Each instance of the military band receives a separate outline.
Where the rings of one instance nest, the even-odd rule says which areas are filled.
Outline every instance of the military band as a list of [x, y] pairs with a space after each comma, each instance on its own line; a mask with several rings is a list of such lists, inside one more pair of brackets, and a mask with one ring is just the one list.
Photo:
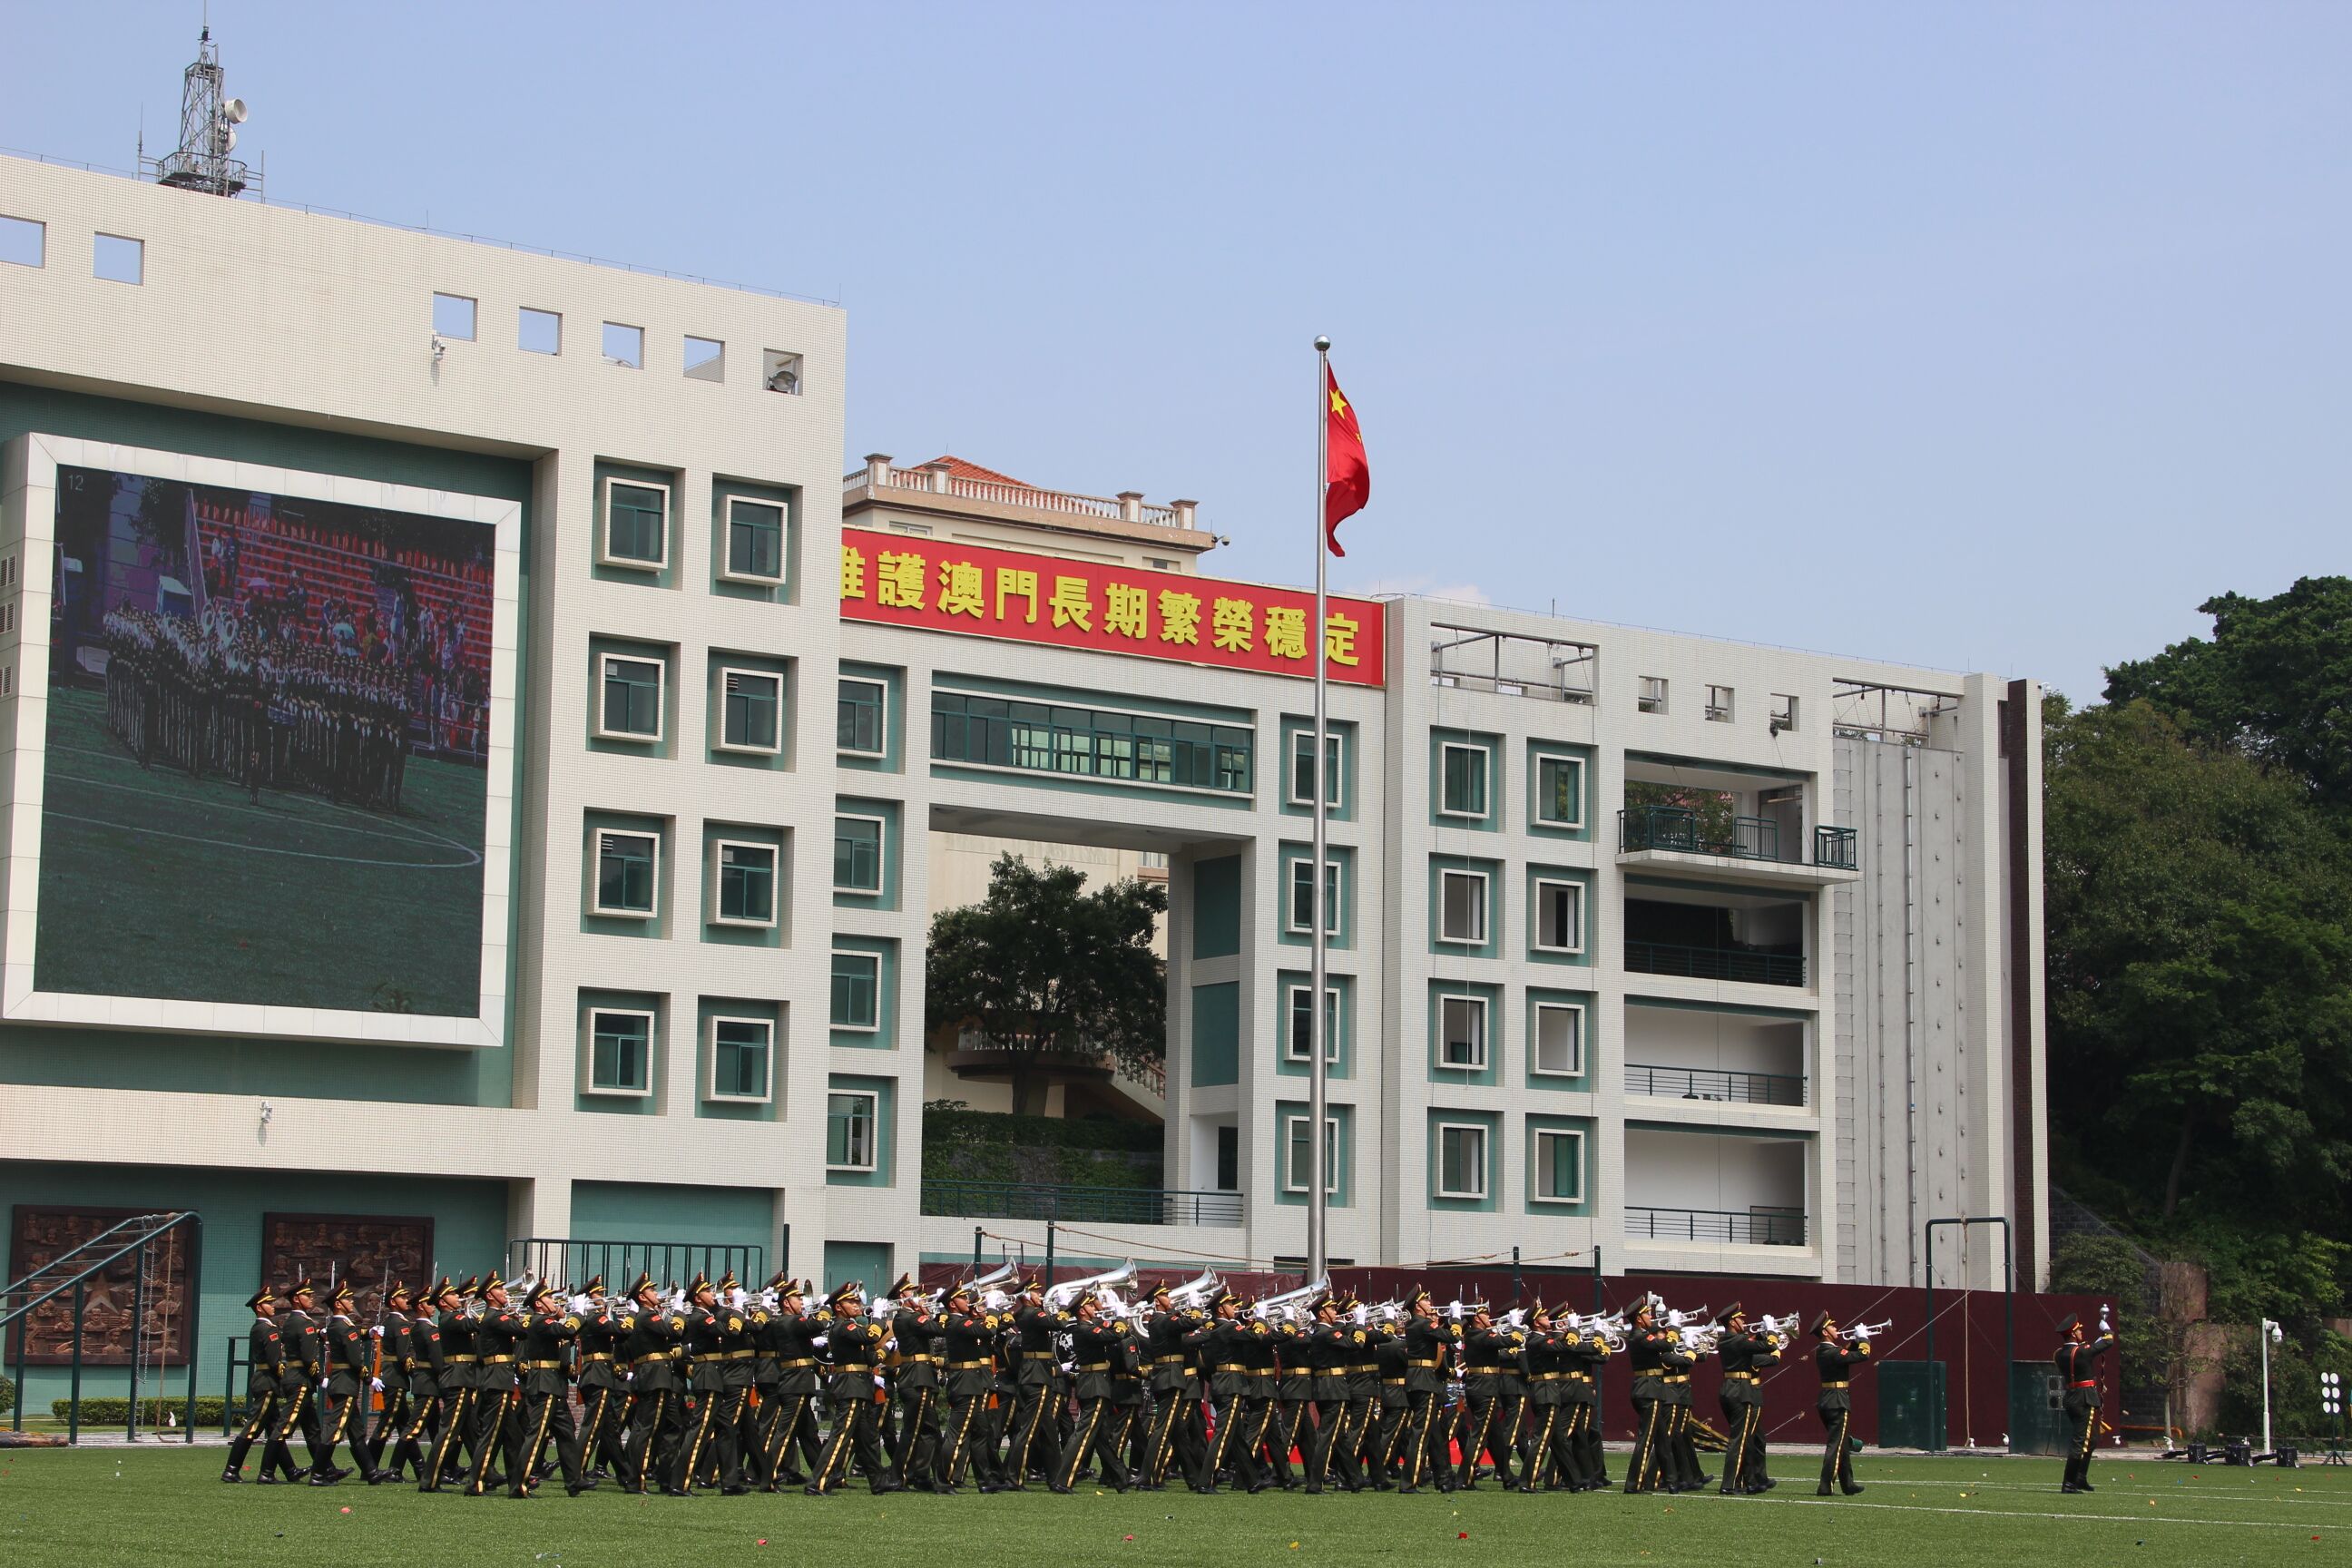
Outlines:
[[[1790, 1349], [1795, 1318], [1750, 1321], [1742, 1306], [1685, 1315], [1647, 1296], [1612, 1316], [1433, 1301], [1425, 1290], [1375, 1307], [1320, 1285], [1250, 1302], [1208, 1276], [1126, 1302], [1106, 1277], [1050, 1287], [1006, 1270], [929, 1290], [905, 1275], [871, 1303], [854, 1283], [823, 1296], [779, 1272], [755, 1293], [729, 1274], [677, 1287], [643, 1273], [613, 1296], [600, 1275], [572, 1295], [542, 1281], [514, 1289], [498, 1276], [389, 1288], [376, 1325], [357, 1322], [348, 1281], [326, 1293], [307, 1279], [252, 1295], [246, 1408], [221, 1479], [239, 1482], [257, 1447], [261, 1484], [414, 1481], [418, 1489], [531, 1500], [553, 1478], [573, 1497], [611, 1478], [622, 1490], [677, 1498], [798, 1489], [819, 1498], [861, 1483], [874, 1491], [1115, 1490], [1363, 1492], [1476, 1489], [1484, 1476], [1517, 1493], [1604, 1490], [1612, 1485], [1600, 1430], [1602, 1373], [1616, 1357], [1627, 1365], [1634, 1429], [1622, 1489], [1633, 1494], [1700, 1489], [1699, 1447], [1721, 1449], [1720, 1495], [1743, 1498], [1769, 1490], [1761, 1386]], [[1853, 1495], [1853, 1390], [1886, 1324], [1843, 1329], [1824, 1311], [1809, 1324], [1824, 1445], [1818, 1494]], [[2116, 1342], [2069, 1319], [2056, 1357], [2071, 1432], [2063, 1490], [2083, 1492], [2100, 1422], [2096, 1362]], [[1692, 1369], [1711, 1356], [1720, 1363], [1720, 1434], [1692, 1407]]]

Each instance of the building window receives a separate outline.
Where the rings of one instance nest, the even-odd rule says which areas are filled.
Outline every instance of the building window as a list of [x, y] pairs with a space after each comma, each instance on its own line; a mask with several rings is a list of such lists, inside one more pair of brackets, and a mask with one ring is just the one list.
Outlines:
[[433, 296], [432, 309], [433, 331], [436, 336], [446, 340], [471, 342], [476, 339], [478, 327], [478, 301], [471, 298], [436, 292]]
[[721, 840], [713, 845], [715, 898], [713, 921], [722, 925], [766, 928], [775, 926], [777, 919], [776, 886], [778, 854], [775, 846]]
[[658, 571], [666, 564], [669, 489], [667, 485], [610, 478], [606, 479], [604, 527], [599, 561], [605, 564]]
[[1482, 1070], [1487, 1066], [1487, 999], [1475, 995], [1449, 994], [1439, 997], [1440, 1067], [1452, 1069]]
[[836, 952], [832, 954], [830, 1025], [835, 1028], [878, 1032], [879, 956], [869, 952]]
[[724, 383], [725, 346], [724, 342], [689, 335], [685, 335], [683, 346], [683, 373], [686, 378], [715, 383]]
[[[1310, 985], [1293, 984], [1286, 987], [1286, 1058], [1290, 1060], [1304, 1063], [1311, 1060], [1311, 1014], [1309, 1005]], [[1337, 987], [1326, 987], [1323, 1034], [1326, 1064], [1336, 1065], [1340, 1060], [1339, 1037], [1340, 1017], [1339, 993]]]
[[1441, 910], [1440, 941], [1479, 945], [1487, 941], [1487, 906], [1488, 877], [1485, 872], [1445, 870], [1440, 876]]
[[787, 395], [797, 395], [802, 391], [803, 356], [796, 353], [771, 350], [762, 350], [762, 384], [768, 391]]
[[40, 222], [0, 215], [0, 262], [38, 268], [45, 265], [46, 226]]
[[133, 285], [143, 283], [143, 240], [101, 233], [94, 236], [93, 273], [97, 279]]
[[1147, 566], [1155, 570], [1175, 572], [1181, 569], [1179, 562], [1172, 559], [1147, 557]]
[[1580, 758], [1545, 756], [1538, 760], [1537, 816], [1543, 826], [1573, 829], [1581, 827], [1581, 804], [1583, 790], [1583, 764]]
[[781, 721], [782, 677], [773, 673], [728, 668], [721, 670], [722, 721], [720, 751], [775, 754], [781, 751]]
[[835, 816], [834, 884], [835, 891], [878, 893], [883, 888], [885, 820], [879, 817], [851, 816]]
[[1441, 749], [1442, 784], [1440, 808], [1441, 815], [1482, 818], [1487, 815], [1488, 750], [1482, 746], [1445, 742]]
[[1226, 1124], [1216, 1127], [1216, 1160], [1215, 1190], [1221, 1192], [1235, 1192], [1239, 1191], [1238, 1173], [1238, 1130], [1236, 1126]]
[[1584, 1074], [1583, 1037], [1584, 1008], [1580, 1005], [1561, 1003], [1539, 1003], [1536, 1005], [1531, 1068], [1537, 1075], [1579, 1078]]
[[[1311, 808], [1314, 803], [1313, 731], [1311, 728], [1292, 733], [1287, 804]], [[1342, 799], [1342, 748], [1340, 736], [1326, 733], [1326, 805], [1337, 809]]]
[[[1309, 1116], [1293, 1113], [1284, 1118], [1286, 1158], [1285, 1191], [1304, 1194], [1310, 1190], [1310, 1164], [1311, 1152], [1308, 1142]], [[1324, 1175], [1326, 1195], [1336, 1196], [1339, 1191], [1338, 1124], [1336, 1119], [1327, 1118], [1324, 1124]]]
[[1580, 1203], [1583, 1199], [1584, 1135], [1580, 1130], [1538, 1128], [1531, 1131], [1529, 1149], [1534, 1167], [1534, 1196], [1538, 1202]]
[[627, 368], [642, 368], [644, 363], [644, 331], [639, 327], [606, 321], [602, 328], [602, 351], [605, 363]]
[[713, 1017], [710, 1024], [710, 1069], [707, 1098], [712, 1100], [764, 1103], [772, 1099], [772, 1024], [764, 1018]]
[[518, 318], [518, 347], [520, 351], [548, 355], [557, 355], [561, 353], [562, 318], [560, 313], [526, 307], [520, 309]]
[[1538, 879], [1534, 886], [1537, 923], [1535, 945], [1538, 951], [1559, 953], [1580, 953], [1584, 946], [1581, 926], [1582, 888], [1580, 882]]
[[773, 586], [783, 583], [783, 550], [786, 510], [780, 504], [740, 497], [728, 497], [723, 579]]
[[1478, 1124], [1440, 1123], [1438, 1127], [1438, 1197], [1483, 1200], [1487, 1193], [1487, 1128]]
[[589, 1089], [591, 1093], [643, 1097], [650, 1094], [650, 1062], [655, 1016], [651, 1012], [596, 1009], [590, 1014], [591, 1051]]
[[1644, 676], [1640, 678], [1636, 709], [1642, 713], [1664, 714], [1667, 710], [1668, 683], [1665, 678]]
[[616, 831], [600, 831], [597, 835], [598, 865], [593, 914], [651, 920], [656, 915], [659, 843], [657, 835]]
[[1728, 723], [1734, 721], [1736, 691], [1732, 687], [1710, 684], [1707, 688], [1707, 696], [1705, 713], [1706, 721]]
[[827, 1170], [873, 1172], [878, 1167], [878, 1095], [870, 1091], [834, 1092], [828, 1094], [826, 1158]]
[[596, 731], [599, 738], [658, 743], [663, 735], [665, 664], [661, 661], [610, 653], [601, 656], [601, 697]]
[[887, 686], [883, 681], [842, 678], [837, 686], [837, 750], [845, 753], [879, 757], [884, 754]]
[[1253, 731], [1241, 727], [947, 691], [933, 693], [932, 754], [936, 761], [1083, 776], [1233, 794], [1248, 794], [1252, 788]]
[[1796, 696], [1786, 694], [1772, 694], [1769, 728], [1773, 734], [1796, 731], [1798, 726], [1799, 700]]
[[[1290, 861], [1289, 903], [1286, 929], [1294, 934], [1311, 935], [1313, 931], [1313, 876], [1311, 860], [1301, 858]], [[1337, 860], [1325, 862], [1324, 916], [1326, 936], [1338, 936], [1341, 931], [1340, 868]]]

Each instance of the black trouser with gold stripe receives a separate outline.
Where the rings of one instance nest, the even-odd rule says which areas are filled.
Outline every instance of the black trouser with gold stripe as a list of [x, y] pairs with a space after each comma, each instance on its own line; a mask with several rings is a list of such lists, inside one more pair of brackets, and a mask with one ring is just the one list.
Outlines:
[[762, 1485], [774, 1487], [788, 1479], [802, 1479], [792, 1459], [795, 1436], [806, 1420], [811, 1394], [762, 1391], [761, 1456], [758, 1469]]
[[1848, 1442], [1851, 1424], [1851, 1409], [1822, 1406], [1817, 1410], [1827, 1435], [1819, 1489], [1826, 1494], [1834, 1484], [1849, 1489], [1853, 1487], [1851, 1449]]
[[1128, 1413], [1108, 1397], [1097, 1397], [1082, 1402], [1072, 1444], [1065, 1454], [1062, 1470], [1056, 1474], [1057, 1483], [1066, 1488], [1074, 1486], [1076, 1473], [1090, 1456], [1097, 1458], [1097, 1476], [1108, 1484], [1121, 1489], [1129, 1484], [1129, 1473], [1119, 1448]]
[[1042, 1384], [1022, 1385], [1008, 1432], [1009, 1450], [1004, 1463], [1006, 1485], [1018, 1489], [1025, 1486], [1031, 1468], [1049, 1477], [1059, 1476], [1063, 1457], [1057, 1421], [1057, 1406], [1062, 1403], [1061, 1385], [1051, 1379]]
[[278, 1439], [289, 1448], [297, 1434], [302, 1438], [312, 1472], [332, 1468], [321, 1459], [322, 1426], [317, 1406], [317, 1390], [314, 1383], [307, 1377], [289, 1381], [294, 1386], [281, 1384], [278, 1410]]
[[1764, 1490], [1767, 1478], [1765, 1461], [1766, 1447], [1761, 1429], [1762, 1405], [1759, 1398], [1737, 1399], [1725, 1397], [1721, 1403], [1727, 1424], [1727, 1438], [1721, 1490], [1727, 1493]]
[[1522, 1484], [1531, 1488], [1540, 1483], [1548, 1487], [1578, 1486], [1584, 1480], [1572, 1439], [1571, 1426], [1574, 1407], [1560, 1404], [1529, 1402], [1527, 1431], [1520, 1452]]
[[[353, 1467], [365, 1475], [374, 1468], [367, 1454], [367, 1427], [372, 1392], [365, 1381], [340, 1375], [332, 1380], [333, 1386], [322, 1395], [322, 1415], [325, 1430], [322, 1447], [327, 1463], [331, 1467], [336, 1447], [346, 1445], [350, 1447]], [[343, 1384], [357, 1382], [356, 1390], [347, 1390]]]
[[1430, 1472], [1433, 1447], [1444, 1409], [1442, 1394], [1434, 1390], [1408, 1390], [1406, 1413], [1395, 1436], [1394, 1451], [1402, 1463], [1400, 1483], [1406, 1488], [1417, 1488]]
[[505, 1474], [510, 1476], [520, 1461], [520, 1395], [511, 1386], [511, 1378], [499, 1376], [496, 1386], [475, 1389], [474, 1432], [475, 1456], [467, 1488], [468, 1495], [482, 1496], [500, 1478], [492, 1466], [495, 1454], [509, 1467]]
[[509, 1474], [510, 1496], [524, 1496], [536, 1483], [534, 1478], [541, 1456], [549, 1441], [554, 1441], [560, 1471], [567, 1487], [577, 1489], [583, 1479], [581, 1447], [571, 1409], [568, 1387], [552, 1391], [532, 1390], [519, 1395], [517, 1428], [524, 1439], [518, 1457]]
[[1670, 1405], [1669, 1419], [1664, 1430], [1664, 1463], [1669, 1483], [1689, 1490], [1705, 1485], [1706, 1476], [1697, 1460], [1694, 1429], [1695, 1415], [1685, 1385]]
[[1209, 1462], [1212, 1480], [1219, 1471], [1230, 1470], [1234, 1486], [1256, 1485], [1261, 1473], [1250, 1447], [1255, 1432], [1265, 1421], [1264, 1401], [1244, 1394], [1230, 1394], [1217, 1409], [1214, 1437]]
[[[808, 1487], [822, 1493], [838, 1488], [849, 1479], [853, 1458], [856, 1466], [866, 1470], [877, 1489], [887, 1483], [887, 1457], [879, 1440], [877, 1410], [871, 1397], [870, 1379], [863, 1373], [850, 1379], [836, 1379], [834, 1394], [834, 1430]], [[856, 1391], [848, 1391], [853, 1382]]]
[[626, 1447], [627, 1416], [630, 1402], [629, 1391], [621, 1387], [593, 1387], [583, 1384], [579, 1388], [583, 1409], [580, 1428], [583, 1470], [592, 1472], [607, 1468], [619, 1479], [625, 1489], [634, 1489], [634, 1468]]
[[694, 1394], [695, 1406], [685, 1444], [672, 1474], [671, 1488], [688, 1492], [714, 1464], [721, 1489], [735, 1489], [743, 1486], [740, 1430], [743, 1409], [750, 1392], [748, 1388], [698, 1389]]
[[657, 1480], [669, 1490], [671, 1471], [683, 1450], [686, 1424], [685, 1394], [675, 1387], [637, 1390], [633, 1395], [629, 1412], [630, 1434], [624, 1485], [642, 1494], [649, 1491]]
[[940, 1479], [946, 1486], [961, 1485], [968, 1469], [977, 1469], [980, 1485], [995, 1486], [997, 1479], [993, 1451], [982, 1452], [982, 1446], [987, 1443], [989, 1390], [984, 1384], [975, 1392], [950, 1394], [937, 1462]]
[[1466, 1486], [1475, 1480], [1478, 1458], [1482, 1449], [1493, 1455], [1497, 1479], [1507, 1488], [1512, 1484], [1513, 1440], [1517, 1431], [1519, 1404], [1517, 1398], [1496, 1396], [1474, 1398], [1465, 1395], [1464, 1403], [1466, 1412], [1460, 1436], [1461, 1456], [1457, 1480]]
[[895, 1451], [899, 1481], [912, 1489], [945, 1485], [940, 1456], [940, 1391], [933, 1385], [896, 1390], [898, 1422], [898, 1445]]
[[1358, 1403], [1341, 1399], [1318, 1400], [1315, 1405], [1316, 1422], [1311, 1449], [1307, 1457], [1308, 1485], [1318, 1488], [1328, 1485], [1335, 1472], [1340, 1483], [1352, 1490], [1362, 1485], [1362, 1476], [1355, 1457], [1356, 1429], [1351, 1424], [1351, 1416], [1361, 1408]]
[[466, 1384], [444, 1387], [438, 1395], [437, 1427], [435, 1442], [427, 1453], [418, 1477], [420, 1491], [438, 1491], [444, 1478], [457, 1466], [461, 1447], [469, 1440], [475, 1389]]
[[278, 1433], [279, 1394], [274, 1388], [247, 1393], [247, 1415], [233, 1445], [225, 1470], [240, 1473], [248, 1450], [257, 1440], [264, 1444], [260, 1472], [265, 1477], [277, 1471], [291, 1481], [298, 1472], [285, 1441]]
[[1599, 1426], [1597, 1403], [1589, 1395], [1581, 1400], [1571, 1398], [1563, 1406], [1563, 1420], [1567, 1423], [1572, 1452], [1580, 1463], [1582, 1476], [1591, 1482], [1604, 1487], [1609, 1484], [1605, 1449]]
[[1652, 1490], [1659, 1484], [1664, 1448], [1663, 1439], [1670, 1408], [1662, 1398], [1637, 1395], [1633, 1401], [1635, 1417], [1633, 1448], [1628, 1461], [1624, 1489], [1629, 1492]]
[[2089, 1486], [2088, 1472], [2100, 1423], [2099, 1389], [2069, 1389], [2064, 1393], [2061, 1410], [2068, 1430], [2069, 1438], [2062, 1485]]
[[1150, 1464], [1143, 1478], [1154, 1485], [1163, 1485], [1172, 1466], [1181, 1466], [1188, 1484], [1199, 1488], [1212, 1483], [1213, 1478], [1203, 1473], [1204, 1447], [1202, 1438], [1198, 1394], [1185, 1384], [1155, 1392], [1147, 1447]]

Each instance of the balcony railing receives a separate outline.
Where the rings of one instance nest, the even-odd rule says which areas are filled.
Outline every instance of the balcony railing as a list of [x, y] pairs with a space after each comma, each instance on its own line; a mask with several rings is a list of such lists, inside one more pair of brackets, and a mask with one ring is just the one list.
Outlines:
[[994, 1183], [926, 1178], [921, 1186], [921, 1213], [932, 1215], [1108, 1224], [1231, 1226], [1242, 1223], [1244, 1201], [1241, 1193]]
[[[1154, 1098], [1166, 1099], [1166, 1065], [1164, 1058], [1145, 1058], [1130, 1063], [1109, 1050], [1097, 1054], [1075, 1053], [1068, 1056], [1057, 1055], [1044, 1063], [1042, 1069], [1050, 1073], [1054, 1065], [1080, 1058], [1088, 1066], [1105, 1070], [1116, 1078], [1139, 1088]], [[981, 1054], [1005, 1048], [993, 1046], [973, 1026], [968, 1025], [960, 1030], [954, 1049], [960, 1053]]]
[[1628, 1205], [1624, 1212], [1624, 1232], [1629, 1240], [1714, 1242], [1747, 1245], [1801, 1247], [1806, 1246], [1806, 1216], [1801, 1209], [1759, 1207], [1740, 1211], [1717, 1211]]
[[1703, 948], [1628, 940], [1624, 946], [1624, 965], [1630, 972], [1790, 986], [1805, 985], [1805, 958], [1801, 954], [1785, 954], [1748, 948]]
[[[1783, 864], [1802, 863], [1792, 844], [1784, 854], [1779, 821], [1770, 817], [1732, 816], [1726, 826], [1709, 823], [1690, 808], [1664, 805], [1626, 806], [1619, 812], [1621, 853], [1654, 850], [1697, 854]], [[1856, 866], [1855, 830], [1849, 828], [1816, 826], [1813, 836], [1813, 864], [1823, 867], [1853, 870]]]
[[1801, 1107], [1806, 1104], [1807, 1081], [1802, 1075], [1627, 1064], [1625, 1091], [1635, 1095], [1733, 1103]]

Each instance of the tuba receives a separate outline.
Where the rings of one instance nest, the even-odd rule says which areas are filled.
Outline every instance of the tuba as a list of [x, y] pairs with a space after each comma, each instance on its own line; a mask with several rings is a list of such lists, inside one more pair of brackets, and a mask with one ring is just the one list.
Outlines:
[[1099, 1274], [1050, 1286], [1045, 1292], [1045, 1304], [1058, 1310], [1066, 1310], [1081, 1296], [1091, 1290], [1107, 1287], [1114, 1289], [1132, 1284], [1137, 1273], [1136, 1264], [1130, 1259], [1116, 1268]]

